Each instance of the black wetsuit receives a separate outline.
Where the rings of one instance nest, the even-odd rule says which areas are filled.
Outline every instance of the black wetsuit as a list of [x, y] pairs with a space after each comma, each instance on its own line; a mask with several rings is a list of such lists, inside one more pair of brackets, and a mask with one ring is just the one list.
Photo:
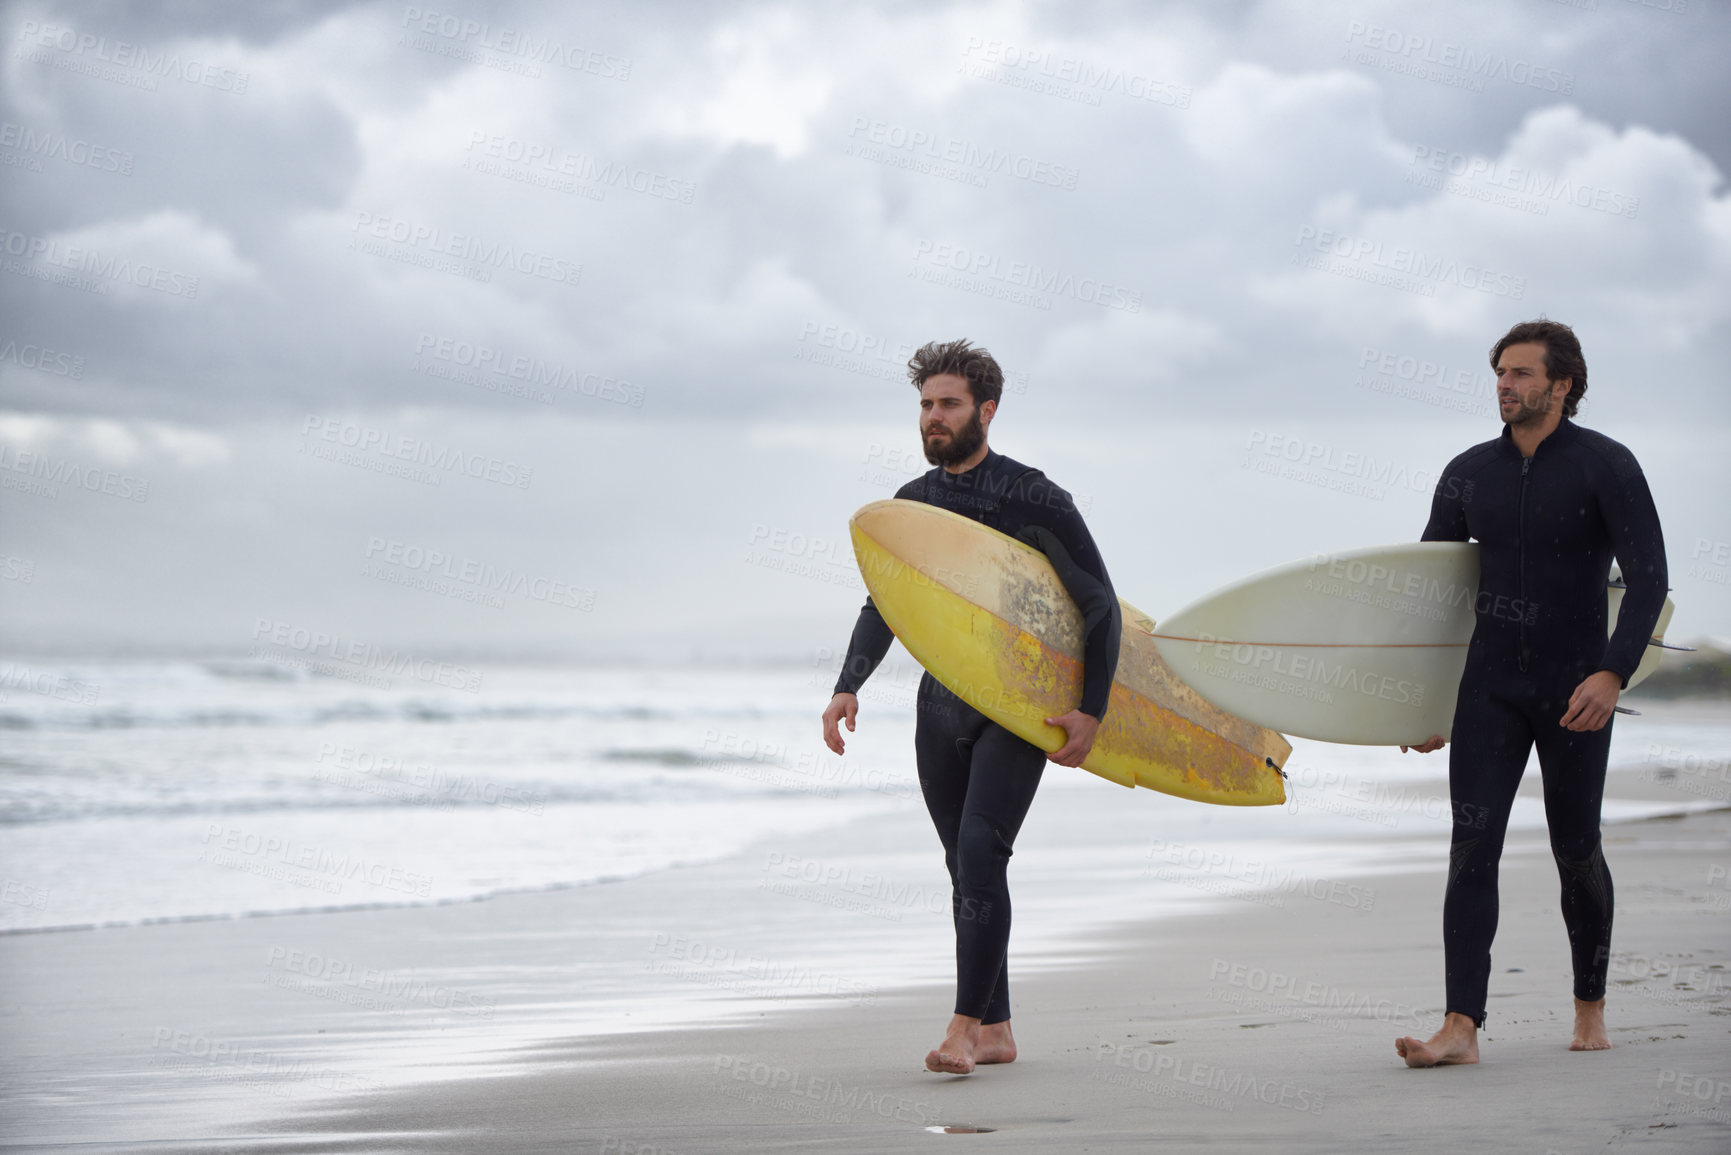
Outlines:
[[[1589, 732], [1568, 731], [1559, 724], [1578, 685], [1597, 670], [1612, 670], [1626, 685], [1642, 658], [1666, 596], [1667, 568], [1659, 520], [1641, 468], [1625, 446], [1566, 419], [1524, 459], [1506, 427], [1497, 439], [1473, 447], [1451, 461], [1439, 480], [1423, 540], [1479, 541], [1481, 567], [1475, 625], [1454, 717], [1449, 772], [1454, 821], [1444, 912], [1447, 1009], [1484, 1022], [1492, 943], [1498, 918], [1498, 865], [1514, 797], [1532, 747], [1538, 748], [1550, 840], [1562, 884], [1561, 907], [1571, 943], [1576, 998], [1592, 1002], [1604, 997], [1613, 910], [1613, 887], [1600, 844], [1600, 812], [1612, 726]], [[1614, 555], [1627, 585], [1615, 633], [1607, 642], [1607, 576]]]
[[[926, 673], [920, 682], [914, 750], [923, 794], [941, 841], [951, 879], [957, 946], [957, 1012], [992, 1024], [1010, 1019], [1006, 958], [1010, 924], [1007, 866], [1017, 834], [1036, 792], [1047, 758], [1043, 751], [989, 720]], [[956, 476], [939, 467], [902, 487], [895, 496], [948, 509], [1029, 543], [1046, 553], [1084, 617], [1084, 674], [1080, 710], [1103, 718], [1117, 662], [1120, 628], [1118, 604], [1100, 555], [1070, 495], [1036, 470], [990, 451], [977, 467]], [[868, 598], [854, 629], [835, 692], [856, 693], [887, 653], [894, 635]]]

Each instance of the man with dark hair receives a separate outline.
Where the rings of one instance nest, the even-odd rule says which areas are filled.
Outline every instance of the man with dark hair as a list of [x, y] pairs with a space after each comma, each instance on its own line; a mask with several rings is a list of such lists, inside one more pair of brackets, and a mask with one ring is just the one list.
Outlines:
[[[1429, 1041], [1400, 1037], [1394, 1046], [1409, 1067], [1478, 1062], [1477, 1031], [1484, 1024], [1493, 939], [1498, 919], [1498, 866], [1512, 804], [1531, 749], [1538, 748], [1551, 846], [1557, 864], [1574, 971], [1575, 1018], [1571, 1050], [1609, 1049], [1603, 1012], [1613, 910], [1613, 887], [1600, 842], [1600, 815], [1613, 715], [1620, 692], [1641, 661], [1667, 594], [1667, 566], [1659, 520], [1641, 468], [1625, 446], [1569, 420], [1586, 388], [1586, 368], [1576, 336], [1567, 325], [1541, 320], [1516, 325], [1491, 350], [1503, 429], [1501, 437], [1471, 448], [1451, 461], [1439, 479], [1423, 541], [1478, 541], [1481, 547], [1477, 617], [1456, 705], [1449, 770], [1454, 820], [1444, 914], [1447, 1003], [1444, 1025]], [[1627, 586], [1614, 633], [1607, 642], [1607, 576], [1614, 555]], [[1429, 753], [1445, 743], [1435, 736], [1415, 750]]]
[[1493, 347], [1490, 357], [1491, 366], [1496, 369], [1505, 350], [1516, 344], [1538, 344], [1543, 346], [1543, 367], [1548, 378], [1557, 381], [1568, 380], [1571, 384], [1561, 403], [1563, 417], [1573, 418], [1577, 413], [1578, 405], [1587, 389], [1587, 369], [1578, 339], [1569, 325], [1544, 319], [1515, 324]]
[[[1010, 925], [1007, 866], [1018, 831], [1035, 795], [1047, 758], [1064, 766], [1079, 766], [1092, 747], [1116, 670], [1120, 632], [1119, 607], [1101, 557], [1070, 495], [1036, 470], [991, 451], [986, 438], [1000, 399], [1004, 374], [988, 352], [964, 341], [925, 344], [908, 363], [909, 376], [920, 392], [920, 434], [931, 471], [901, 488], [895, 496], [942, 507], [1032, 544], [1046, 553], [1084, 617], [1083, 687], [1078, 707], [1045, 722], [1063, 729], [1068, 741], [1050, 755], [991, 721], [926, 673], [920, 682], [914, 748], [923, 796], [942, 843], [950, 876], [956, 941], [957, 993], [954, 1014], [941, 1044], [925, 1057], [928, 1070], [968, 1074], [979, 1064], [1012, 1062], [1017, 1054], [1010, 1023], [1006, 959]], [[825, 744], [838, 755], [845, 751], [839, 725], [855, 730], [857, 691], [885, 656], [894, 636], [869, 597], [857, 620], [833, 697], [822, 717]]]

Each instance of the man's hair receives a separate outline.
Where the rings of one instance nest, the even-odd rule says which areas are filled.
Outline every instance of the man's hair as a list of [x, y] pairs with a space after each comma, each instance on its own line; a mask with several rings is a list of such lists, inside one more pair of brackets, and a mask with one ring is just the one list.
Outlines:
[[1542, 318], [1516, 324], [1496, 343], [1490, 354], [1490, 362], [1494, 371], [1504, 350], [1513, 344], [1536, 343], [1544, 345], [1542, 362], [1549, 380], [1556, 381], [1566, 378], [1571, 379], [1571, 387], [1563, 401], [1563, 414], [1572, 418], [1576, 413], [1578, 404], [1587, 389], [1587, 369], [1579, 341], [1569, 325]]
[[998, 402], [1001, 397], [1004, 377], [1001, 368], [986, 349], [972, 346], [967, 339], [948, 342], [930, 342], [918, 349], [908, 363], [907, 369], [910, 380], [919, 389], [931, 377], [944, 374], [958, 375], [966, 380], [976, 407], [988, 401]]

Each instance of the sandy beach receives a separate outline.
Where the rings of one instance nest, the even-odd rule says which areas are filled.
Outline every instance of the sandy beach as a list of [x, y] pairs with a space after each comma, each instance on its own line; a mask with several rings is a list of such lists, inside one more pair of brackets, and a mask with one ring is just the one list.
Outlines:
[[[1396, 1034], [1429, 1034], [1441, 1017], [1441, 857], [1435, 831], [1387, 843], [1391, 870], [1351, 874], [1278, 899], [1243, 888], [1197, 888], [1190, 910], [1125, 911], [1113, 927], [1067, 942], [1039, 938], [1044, 888], [1029, 845], [1012, 963], [1020, 1060], [961, 1079], [925, 1073], [920, 1062], [948, 1014], [951, 989], [944, 920], [922, 900], [856, 889], [850, 905], [789, 889], [786, 861], [846, 860], [851, 847], [926, 853], [925, 816], [907, 806], [833, 830], [760, 844], [720, 862], [599, 885], [442, 905], [4, 935], [8, 1149], [657, 1153], [780, 1150], [882, 1151], [983, 1143], [1001, 1150], [1443, 1150], [1445, 1131], [1496, 1152], [1723, 1151], [1731, 1148], [1731, 887], [1731, 809], [1702, 810], [1699, 790], [1630, 767], [1613, 774], [1613, 796], [1694, 802], [1695, 813], [1606, 826], [1619, 900], [1607, 1054], [1568, 1054], [1569, 974], [1554, 867], [1536, 830], [1511, 835], [1503, 873], [1503, 913], [1481, 1066], [1425, 1072], [1405, 1070], [1391, 1048]], [[775, 919], [834, 927], [835, 964], [777, 958]], [[1047, 833], [1122, 797], [1104, 788], [1050, 792]], [[1136, 796], [1142, 821], [1199, 814]], [[880, 952], [906, 959], [874, 970], [863, 963]]]

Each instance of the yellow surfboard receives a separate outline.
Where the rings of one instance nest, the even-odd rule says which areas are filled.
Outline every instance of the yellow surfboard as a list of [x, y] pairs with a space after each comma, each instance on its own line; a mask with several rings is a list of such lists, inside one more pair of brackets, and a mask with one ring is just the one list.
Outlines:
[[[969, 519], [924, 503], [894, 499], [868, 503], [849, 521], [856, 559], [876, 607], [904, 646], [938, 681], [993, 721], [1050, 753], [1064, 744], [1065, 732], [1042, 721], [1075, 708], [1081, 696], [1082, 618], [1042, 552]], [[1125, 787], [1138, 786], [1197, 801], [1227, 805], [1274, 805], [1285, 801], [1281, 767], [1292, 749], [1280, 734], [1248, 723], [1207, 703], [1169, 668], [1152, 643], [1153, 621], [1120, 598], [1123, 621], [1120, 657], [1105, 719], [1083, 768]]]

